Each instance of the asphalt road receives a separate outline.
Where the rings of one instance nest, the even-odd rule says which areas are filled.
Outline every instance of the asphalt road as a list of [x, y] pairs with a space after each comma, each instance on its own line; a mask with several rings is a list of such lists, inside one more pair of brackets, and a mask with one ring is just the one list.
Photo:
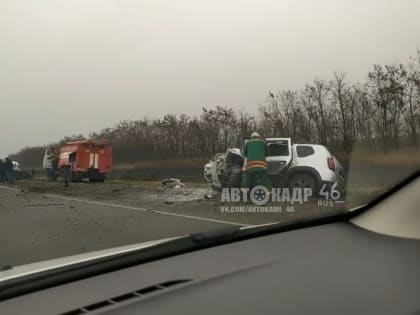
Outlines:
[[[319, 207], [315, 199], [303, 205], [294, 205], [295, 211], [291, 213], [284, 211], [280, 213], [224, 213], [220, 208], [226, 204], [221, 203], [219, 198], [209, 200], [203, 197], [209, 191], [206, 185], [192, 184], [183, 189], [164, 189], [157, 183], [125, 181], [127, 182], [110, 181], [93, 184], [72, 184], [70, 188], [64, 188], [62, 184], [48, 182], [43, 178], [35, 178], [31, 180], [16, 182], [16, 186], [0, 185], [0, 265], [17, 265], [125, 245], [194, 233], [228, 225], [242, 226], [291, 221], [301, 218], [317, 217], [331, 212], [344, 211], [331, 207]], [[384, 185], [379, 182], [366, 181], [366, 176], [361, 176], [364, 180], [354, 177], [349, 179], [351, 184], [347, 198], [347, 208], [359, 205], [384, 191]], [[393, 175], [390, 180], [396, 182]], [[388, 168], [386, 174], [390, 173]]]
[[56, 197], [43, 194], [27, 192], [1, 187], [0, 192], [0, 265], [16, 265], [80, 253], [174, 236], [183, 235], [233, 223], [186, 215], [152, 211], [142, 208], [127, 206], [119, 206], [109, 202], [87, 201], [77, 200], [71, 197]]
[[0, 185], [0, 265], [17, 265], [119, 246], [194, 233], [228, 225], [244, 226], [269, 223], [290, 221], [299, 217], [317, 216], [325, 212], [312, 203], [297, 207], [294, 213], [283, 212], [266, 214], [258, 213], [247, 214], [241, 213], [222, 213], [220, 200], [207, 200], [203, 197], [207, 189], [203, 188], [192, 188], [179, 190], [156, 187], [141, 187], [131, 184], [100, 183], [96, 184], [72, 184], [70, 188], [66, 189], [59, 183], [50, 184], [44, 180], [22, 181], [13, 187]]
[[[17, 181], [15, 186], [0, 185], [0, 265], [17, 265], [119, 246], [194, 233], [228, 225], [242, 226], [291, 221], [301, 218], [317, 217], [331, 212], [342, 211], [331, 207], [319, 207], [315, 199], [303, 205], [295, 205], [295, 212], [269, 213], [224, 213], [220, 208], [225, 205], [220, 202], [220, 198], [210, 199], [203, 198], [208, 191], [206, 184], [187, 184], [185, 189], [163, 189], [158, 183], [129, 181], [109, 181], [93, 184], [71, 184], [71, 188], [64, 188], [62, 184], [48, 182], [42, 177], [27, 180]], [[409, 174], [413, 172], [413, 167], [369, 166], [359, 165], [352, 168], [347, 184], [347, 208], [360, 205], [380, 194]]]

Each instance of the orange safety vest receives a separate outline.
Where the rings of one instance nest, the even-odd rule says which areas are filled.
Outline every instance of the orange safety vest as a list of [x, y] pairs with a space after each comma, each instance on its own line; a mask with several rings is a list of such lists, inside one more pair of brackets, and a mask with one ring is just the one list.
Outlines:
[[258, 160], [255, 160], [247, 162], [246, 167], [245, 167], [247, 171], [253, 169], [261, 169], [266, 170], [267, 168], [267, 162]]

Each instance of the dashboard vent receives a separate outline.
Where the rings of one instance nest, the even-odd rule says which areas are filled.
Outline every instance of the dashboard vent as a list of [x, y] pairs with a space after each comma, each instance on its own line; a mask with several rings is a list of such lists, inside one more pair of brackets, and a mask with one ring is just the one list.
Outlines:
[[140, 299], [146, 296], [155, 292], [160, 291], [188, 282], [193, 281], [190, 279], [179, 279], [177, 280], [173, 280], [142, 288], [138, 290], [121, 295], [113, 297], [109, 299], [101, 301], [88, 305], [59, 314], [62, 315], [76, 315], [87, 314], [97, 310], [112, 306], [129, 300]]

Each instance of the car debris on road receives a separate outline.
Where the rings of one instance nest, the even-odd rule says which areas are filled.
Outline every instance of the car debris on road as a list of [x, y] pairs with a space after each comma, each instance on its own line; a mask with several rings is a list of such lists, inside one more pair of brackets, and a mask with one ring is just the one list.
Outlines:
[[184, 183], [182, 183], [180, 179], [174, 178], [169, 178], [167, 179], [163, 179], [161, 183], [163, 187], [170, 188], [183, 188], [185, 186]]

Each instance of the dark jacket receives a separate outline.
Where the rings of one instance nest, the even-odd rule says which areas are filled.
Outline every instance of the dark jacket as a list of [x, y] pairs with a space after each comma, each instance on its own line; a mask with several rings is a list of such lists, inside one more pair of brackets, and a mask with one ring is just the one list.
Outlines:
[[5, 171], [8, 172], [12, 172], [13, 170], [13, 163], [9, 158], [7, 161], [6, 159], [5, 166]]

